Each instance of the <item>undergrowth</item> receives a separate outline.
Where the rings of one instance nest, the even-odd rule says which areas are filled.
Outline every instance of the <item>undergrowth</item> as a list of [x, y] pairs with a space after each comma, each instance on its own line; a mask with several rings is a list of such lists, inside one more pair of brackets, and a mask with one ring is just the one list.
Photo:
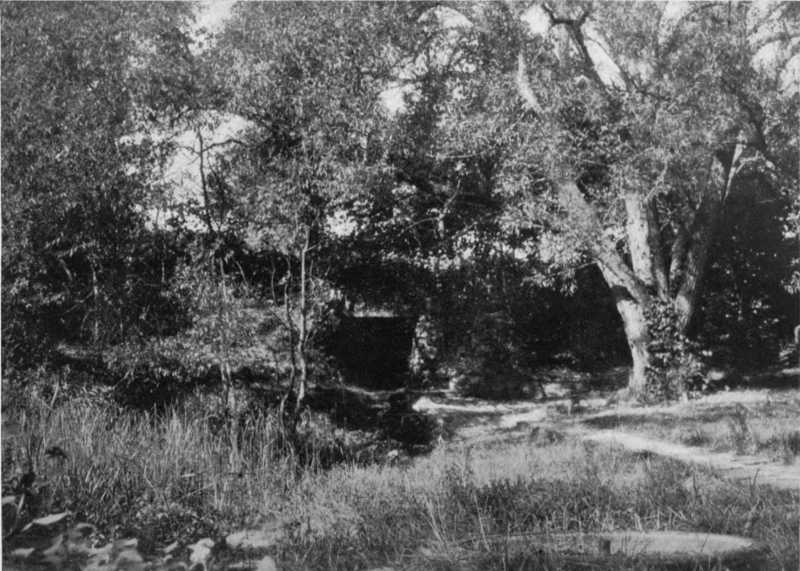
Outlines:
[[[773, 569], [793, 569], [798, 567], [798, 494], [777, 491], [751, 483], [735, 484], [715, 478], [712, 474], [674, 462], [563, 439], [526, 438], [473, 446], [446, 444], [413, 462], [404, 456], [375, 454], [370, 462], [342, 453], [350, 444], [333, 426], [307, 418], [300, 431], [304, 446], [288, 446], [273, 413], [266, 411], [245, 418], [236, 443], [197, 407], [176, 407], [162, 414], [131, 412], [99, 397], [71, 398], [59, 403], [32, 395], [16, 413], [16, 424], [3, 432], [3, 497], [27, 498], [12, 520], [4, 507], [4, 546], [9, 553], [26, 538], [22, 528], [31, 520], [56, 513], [64, 513], [72, 525], [79, 521], [92, 524], [98, 544], [136, 538], [137, 549], [150, 561], [163, 560], [163, 548], [176, 541], [182, 550], [206, 537], [218, 546], [229, 531], [268, 526], [281, 531], [267, 551], [281, 569], [366, 569], [387, 566], [397, 569], [458, 569], [569, 568], [558, 559], [528, 563], [511, 557], [497, 546], [519, 534], [627, 530], [681, 530], [743, 535], [766, 543]], [[242, 556], [230, 551], [216, 552], [207, 569], [222, 569]], [[341, 459], [333, 463], [321, 460], [327, 455]]]

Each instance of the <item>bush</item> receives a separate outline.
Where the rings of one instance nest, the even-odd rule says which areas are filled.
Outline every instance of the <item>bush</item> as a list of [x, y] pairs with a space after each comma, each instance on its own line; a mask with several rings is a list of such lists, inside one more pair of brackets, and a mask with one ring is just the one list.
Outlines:
[[526, 365], [522, 349], [517, 345], [508, 316], [501, 312], [483, 315], [470, 331], [467, 339], [455, 355], [445, 362], [442, 368], [450, 383], [450, 387], [462, 396], [484, 398], [529, 398], [540, 392], [539, 385]]
[[700, 359], [698, 345], [688, 339], [681, 330], [677, 313], [670, 302], [654, 301], [646, 309], [646, 317], [649, 327], [651, 339], [648, 347], [651, 359], [648, 371], [648, 386], [650, 393], [644, 397], [658, 401], [676, 398], [690, 392], [704, 391], [708, 389], [705, 364]]

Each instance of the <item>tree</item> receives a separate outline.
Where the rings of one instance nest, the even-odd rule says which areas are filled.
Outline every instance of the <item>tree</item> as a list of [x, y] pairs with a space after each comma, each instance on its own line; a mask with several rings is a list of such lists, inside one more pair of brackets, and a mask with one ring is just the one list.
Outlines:
[[130, 329], [157, 330], [149, 327], [162, 304], [158, 293], [166, 284], [163, 263], [168, 264], [173, 246], [167, 232], [149, 232], [144, 214], [158, 189], [153, 174], [158, 171], [165, 150], [146, 134], [136, 138], [154, 118], [172, 115], [182, 104], [185, 88], [177, 71], [188, 67], [188, 38], [181, 30], [189, 17], [188, 5], [54, 3], [43, 5], [12, 1], [2, 6], [2, 50], [3, 318], [4, 361], [38, 362], [40, 344], [44, 352], [59, 340], [88, 340], [94, 344], [122, 338]]
[[[751, 5], [696, 4], [679, 13], [668, 5], [656, 5], [568, 3], [564, 5], [510, 4], [456, 6], [469, 20], [458, 47], [473, 63], [465, 75], [483, 79], [495, 74], [497, 91], [505, 90], [505, 96], [488, 100], [492, 90], [481, 88], [483, 106], [463, 93], [472, 83], [454, 81], [473, 110], [463, 102], [454, 107], [484, 121], [468, 134], [474, 140], [502, 142], [502, 165], [494, 181], [512, 207], [507, 220], [516, 228], [539, 228], [538, 253], [555, 267], [573, 266], [587, 260], [597, 264], [613, 294], [628, 339], [633, 365], [629, 387], [638, 396], [658, 387], [671, 364], [670, 349], [693, 332], [712, 242], [731, 196], [742, 191], [742, 178], [760, 172], [782, 193], [796, 187], [797, 97], [783, 89], [785, 62], [793, 55], [778, 48], [789, 46], [797, 30], [798, 6], [784, 3], [762, 11]], [[777, 38], [777, 61], [760, 65], [760, 50]], [[521, 109], [510, 104], [511, 89], [525, 106]], [[531, 19], [546, 32], [540, 35], [530, 33]], [[452, 120], [460, 125], [463, 117], [453, 113]]]
[[283, 263], [273, 268], [265, 288], [274, 314], [281, 316], [290, 338], [290, 391], [296, 389], [295, 409], [300, 409], [309, 381], [309, 345], [325, 306], [325, 275], [334, 257], [334, 245], [341, 232], [336, 216], [353, 208], [384, 175], [383, 139], [386, 123], [378, 98], [402, 57], [403, 33], [417, 8], [377, 4], [360, 5], [340, 4], [328, 5], [238, 3], [207, 57], [220, 74], [220, 81], [229, 87], [230, 97], [221, 110], [243, 117], [249, 124], [223, 160], [209, 166], [215, 177], [206, 190], [225, 193], [228, 207], [225, 224], [245, 239], [257, 251], [280, 254]]
[[[603, 117], [613, 126], [612, 141], [601, 141], [613, 154], [605, 186], [624, 206], [624, 237], [626, 244], [624, 259], [607, 236], [608, 227], [599, 222], [608, 211], [600, 208], [589, 184], [576, 177], [555, 179], [561, 203], [569, 209], [566, 220], [580, 228], [583, 245], [600, 267], [615, 296], [631, 348], [634, 366], [630, 388], [640, 394], [648, 390], [653, 344], [675, 342], [658, 338], [659, 320], [676, 321], [678, 335], [691, 334], [708, 266], [710, 248], [732, 196], [741, 191], [743, 176], [761, 171], [786, 190], [793, 184], [785, 179], [795, 158], [785, 155], [797, 133], [785, 122], [786, 102], [779, 97], [781, 66], [759, 70], [756, 59], [764, 30], [798, 20], [796, 7], [786, 5], [765, 16], [749, 6], [706, 5], [684, 12], [677, 22], [668, 23], [665, 10], [657, 27], [643, 9], [635, 9], [621, 17], [618, 11], [597, 10], [597, 23], [608, 27], [609, 51], [615, 55], [619, 74], [603, 80], [596, 61], [589, 55], [583, 29], [591, 13], [587, 8], [569, 17], [545, 8], [553, 25], [565, 27], [604, 106], [612, 106]], [[650, 69], [643, 68], [635, 53], [646, 54]], [[637, 26], [632, 30], [621, 22], [632, 22]]]

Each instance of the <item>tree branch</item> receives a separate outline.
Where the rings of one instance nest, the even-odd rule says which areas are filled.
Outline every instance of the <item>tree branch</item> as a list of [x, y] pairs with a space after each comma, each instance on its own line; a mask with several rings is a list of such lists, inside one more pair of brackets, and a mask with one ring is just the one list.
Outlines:
[[[609, 86], [600, 76], [594, 61], [589, 53], [586, 43], [586, 39], [583, 33], [582, 27], [592, 12], [587, 8], [576, 18], [568, 18], [556, 16], [553, 9], [543, 3], [542, 8], [548, 15], [553, 26], [562, 25], [567, 29], [568, 33], [580, 55], [584, 70], [589, 77], [596, 83], [607, 96]], [[609, 53], [609, 58], [620, 72], [620, 76], [627, 90], [629, 87], [629, 79], [620, 66], [612, 59]]]
[[595, 210], [584, 197], [576, 183], [570, 180], [562, 180], [556, 183], [560, 203], [567, 213], [567, 222], [572, 233], [577, 232], [576, 238], [584, 243], [584, 247], [598, 263], [603, 266], [604, 272], [611, 280], [613, 284], [626, 289], [629, 295], [639, 303], [648, 303], [650, 296], [644, 283], [639, 279], [625, 262], [611, 239], [603, 234], [602, 229]]
[[544, 115], [543, 109], [531, 86], [527, 71], [523, 51], [521, 48], [518, 57], [516, 80], [518, 92], [528, 108], [534, 112], [538, 116]]

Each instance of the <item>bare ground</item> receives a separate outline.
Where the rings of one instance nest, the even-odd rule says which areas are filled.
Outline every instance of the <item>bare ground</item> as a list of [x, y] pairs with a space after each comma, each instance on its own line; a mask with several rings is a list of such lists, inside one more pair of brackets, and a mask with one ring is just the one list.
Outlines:
[[567, 432], [585, 440], [624, 447], [633, 452], [646, 452], [709, 468], [722, 477], [733, 480], [749, 480], [755, 485], [767, 485], [780, 489], [800, 492], [800, 465], [786, 465], [766, 460], [762, 457], [729, 453], [720, 453], [698, 447], [691, 447], [649, 438], [616, 430], [597, 430], [591, 431], [581, 427], [575, 427]]
[[692, 401], [654, 406], [641, 406], [626, 404], [608, 406], [608, 400], [598, 395], [591, 395], [584, 399], [566, 398], [541, 402], [495, 403], [473, 399], [440, 399], [424, 397], [414, 405], [415, 409], [436, 416], [449, 431], [450, 440], [467, 444], [501, 440], [517, 435], [529, 434], [536, 430], [558, 431], [587, 441], [622, 447], [635, 452], [655, 454], [713, 470], [726, 479], [751, 481], [754, 485], [766, 485], [790, 491], [800, 490], [800, 463], [786, 464], [766, 457], [725, 452], [716, 452], [708, 448], [684, 445], [616, 429], [600, 429], [591, 427], [588, 422], [634, 414], [645, 417], [661, 414], [680, 414], [688, 410], [713, 410], [736, 404], [747, 405], [768, 403], [797, 396], [798, 390], [750, 389], [728, 391], [712, 394]]

